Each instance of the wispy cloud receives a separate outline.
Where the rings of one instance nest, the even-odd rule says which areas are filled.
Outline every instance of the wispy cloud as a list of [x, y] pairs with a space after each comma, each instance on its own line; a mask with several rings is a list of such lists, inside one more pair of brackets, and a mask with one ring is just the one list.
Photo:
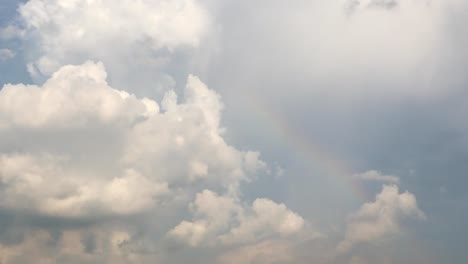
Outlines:
[[0, 62], [9, 60], [15, 57], [16, 53], [13, 51], [9, 49], [0, 49]]
[[380, 172], [375, 170], [371, 170], [366, 172], [358, 174], [354, 174], [352, 177], [357, 180], [370, 181], [375, 181], [379, 182], [390, 183], [399, 184], [400, 182], [400, 178], [396, 176], [383, 174]]

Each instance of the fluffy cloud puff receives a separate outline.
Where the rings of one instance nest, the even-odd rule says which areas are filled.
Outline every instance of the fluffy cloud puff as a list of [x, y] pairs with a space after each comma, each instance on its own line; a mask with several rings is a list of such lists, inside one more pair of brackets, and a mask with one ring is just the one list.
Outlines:
[[190, 199], [190, 195], [209, 187], [236, 196], [240, 182], [245, 180], [265, 166], [256, 152], [242, 152], [225, 143], [219, 123], [222, 104], [218, 95], [209, 89], [196, 77], [189, 76], [183, 103], [178, 103], [174, 92], [168, 93], [162, 103], [162, 113], [157, 102], [146, 98], [140, 99], [130, 94], [111, 88], [106, 81], [106, 73], [102, 64], [88, 62], [79, 66], [64, 66], [58, 71], [41, 87], [30, 85], [6, 85], [0, 92], [0, 129], [2, 134], [0, 159], [1, 207], [17, 210], [27, 210], [43, 214], [65, 217], [84, 218], [106, 215], [122, 215], [138, 213], [155, 207], [160, 203], [181, 196]]
[[290, 210], [283, 204], [278, 204], [268, 199], [256, 199], [251, 206], [245, 206], [231, 197], [224, 197], [210, 191], [206, 190], [197, 195], [195, 202], [191, 205], [194, 214], [194, 218], [192, 222], [184, 221], [171, 230], [169, 235], [186, 243], [193, 247], [203, 244], [210, 245], [215, 245], [219, 243], [228, 244], [251, 242], [270, 237], [274, 235], [285, 236], [291, 235], [300, 231], [304, 226], [304, 220], [298, 215]]
[[352, 215], [346, 229], [345, 238], [338, 246], [337, 250], [341, 253], [349, 251], [355, 244], [366, 242], [382, 238], [386, 236], [394, 234], [399, 231], [401, 221], [408, 218], [425, 219], [425, 214], [419, 209], [414, 195], [408, 192], [400, 193], [399, 188], [395, 185], [384, 185], [382, 191], [376, 197], [374, 202], [364, 204], [359, 210]]

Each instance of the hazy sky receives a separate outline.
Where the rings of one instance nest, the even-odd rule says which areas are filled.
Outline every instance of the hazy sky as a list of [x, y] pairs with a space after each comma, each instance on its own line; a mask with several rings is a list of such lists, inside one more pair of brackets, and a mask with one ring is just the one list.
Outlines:
[[212, 263], [421, 264], [464, 263], [468, 257], [468, 89], [468, 0], [296, 0], [235, 0], [3, 0], [0, 4], [0, 263]]

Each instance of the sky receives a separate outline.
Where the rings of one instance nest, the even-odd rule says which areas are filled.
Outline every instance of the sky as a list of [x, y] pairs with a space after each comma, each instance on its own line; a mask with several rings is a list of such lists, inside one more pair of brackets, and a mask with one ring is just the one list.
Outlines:
[[216, 263], [277, 264], [284, 263], [345, 264], [421, 264], [464, 263], [468, 257], [468, 122], [468, 74], [468, 2], [464, 0], [298, 0], [294, 1], [272, 0], [3, 0], [0, 4], [0, 263]]

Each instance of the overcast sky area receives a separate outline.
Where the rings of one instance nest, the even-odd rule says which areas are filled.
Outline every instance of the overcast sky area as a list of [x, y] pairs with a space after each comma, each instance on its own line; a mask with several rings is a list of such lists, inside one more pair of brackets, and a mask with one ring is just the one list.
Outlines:
[[1, 0], [0, 5], [0, 263], [108, 263], [331, 264], [417, 264], [463, 263], [468, 259], [468, 10], [467, 0], [256, 0]]

